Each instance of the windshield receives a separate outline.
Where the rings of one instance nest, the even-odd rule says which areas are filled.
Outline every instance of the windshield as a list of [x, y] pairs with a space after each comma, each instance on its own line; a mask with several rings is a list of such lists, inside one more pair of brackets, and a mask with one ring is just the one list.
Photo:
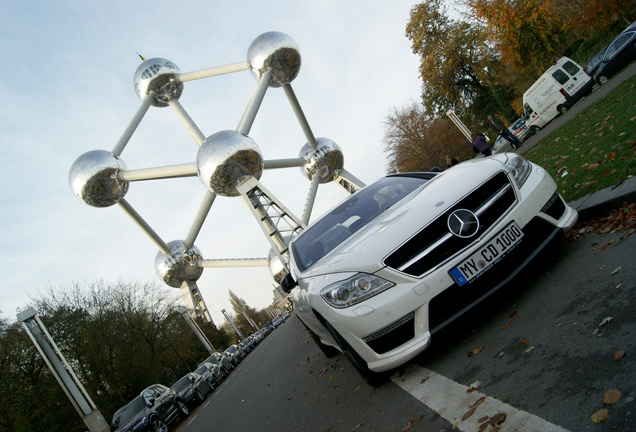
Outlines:
[[336, 208], [303, 231], [293, 242], [293, 251], [295, 259], [300, 271], [306, 270], [381, 213], [427, 182], [433, 175], [424, 176], [392, 176], [384, 178], [373, 184], [355, 193]]
[[140, 397], [139, 396], [118, 412], [114, 415], [112, 422], [113, 429], [115, 429], [121, 425], [122, 426], [126, 424], [131, 420], [137, 416], [140, 412], [144, 410], [145, 406], [145, 401]]

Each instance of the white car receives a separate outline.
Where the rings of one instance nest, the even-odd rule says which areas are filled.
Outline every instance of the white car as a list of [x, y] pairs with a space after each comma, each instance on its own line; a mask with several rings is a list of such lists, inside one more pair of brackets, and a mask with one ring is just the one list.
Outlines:
[[296, 314], [323, 352], [329, 356], [342, 351], [370, 385], [375, 385], [385, 377], [383, 373], [408, 361], [429, 347], [432, 335], [511, 280], [533, 257], [556, 237], [573, 226], [579, 215], [562, 200], [553, 180], [544, 169], [513, 153], [508, 153], [464, 162], [442, 172], [406, 173], [387, 176], [355, 193], [312, 224], [290, 242], [290, 273], [283, 278], [281, 287], [292, 294]]

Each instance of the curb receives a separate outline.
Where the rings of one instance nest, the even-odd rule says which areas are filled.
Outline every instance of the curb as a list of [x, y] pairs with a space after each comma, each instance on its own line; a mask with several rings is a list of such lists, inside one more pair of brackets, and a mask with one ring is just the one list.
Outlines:
[[579, 212], [579, 220], [587, 220], [605, 215], [614, 209], [618, 208], [625, 202], [631, 203], [636, 201], [636, 176], [622, 181], [618, 184], [585, 196], [574, 201], [568, 203], [569, 206], [575, 209]]

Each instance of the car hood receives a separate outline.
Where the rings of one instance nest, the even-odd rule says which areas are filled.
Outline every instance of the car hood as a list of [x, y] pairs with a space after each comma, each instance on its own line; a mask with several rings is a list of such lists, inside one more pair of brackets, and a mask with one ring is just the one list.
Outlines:
[[503, 163], [507, 157], [502, 154], [489, 157], [467, 161], [454, 166], [436, 176], [417, 192], [400, 201], [382, 213], [326, 255], [314, 265], [298, 276], [303, 279], [339, 273], [362, 272], [374, 273], [382, 268], [382, 261], [386, 256], [468, 193], [500, 171], [509, 171]]

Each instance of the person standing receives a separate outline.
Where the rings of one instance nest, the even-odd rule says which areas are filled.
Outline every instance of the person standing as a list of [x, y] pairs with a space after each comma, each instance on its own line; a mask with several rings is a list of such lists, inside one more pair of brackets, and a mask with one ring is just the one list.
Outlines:
[[489, 156], [492, 154], [491, 150], [485, 140], [485, 137], [482, 135], [478, 135], [472, 134], [472, 138], [473, 140], [471, 144], [472, 144], [473, 148], [474, 148], [485, 156]]
[[505, 125], [501, 119], [488, 115], [488, 119], [490, 127], [498, 133], [498, 135], [510, 142], [511, 146], [516, 150], [521, 145], [521, 141], [513, 134], [509, 130]]

